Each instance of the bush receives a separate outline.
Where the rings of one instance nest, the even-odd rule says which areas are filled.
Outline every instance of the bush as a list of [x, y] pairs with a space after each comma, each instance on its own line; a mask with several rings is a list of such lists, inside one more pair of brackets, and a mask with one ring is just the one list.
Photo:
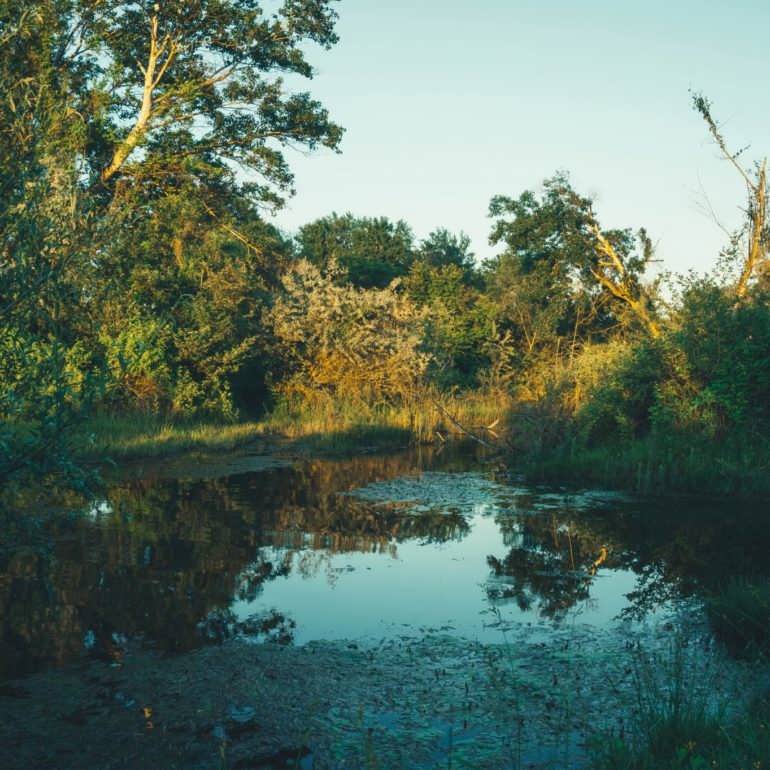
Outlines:
[[371, 405], [410, 401], [423, 384], [430, 358], [422, 351], [423, 316], [409, 299], [396, 291], [395, 285], [382, 289], [362, 289], [336, 283], [334, 265], [325, 274], [306, 261], [300, 261], [283, 279], [284, 290], [267, 317], [289, 368], [289, 375], [277, 386], [280, 393], [289, 400], [324, 401], [330, 397], [348, 401], [362, 401]]
[[68, 445], [70, 431], [94, 396], [99, 380], [94, 376], [91, 359], [82, 343], [78, 342], [68, 347], [54, 339], [47, 339], [3, 327], [0, 331], [0, 482], [21, 471], [42, 472], [65, 468], [68, 464]]
[[732, 430], [741, 429], [750, 433], [762, 433], [770, 418], [770, 309], [766, 297], [756, 296], [753, 301], [737, 304], [732, 293], [707, 278], [688, 281], [665, 344], [665, 365], [660, 375], [654, 417], [657, 423], [678, 430], [690, 431], [712, 438], [720, 438]]
[[171, 337], [170, 330], [158, 321], [135, 316], [124, 323], [121, 329], [112, 335], [105, 328], [100, 335], [100, 341], [103, 346], [106, 369], [109, 377], [105, 396], [110, 405], [136, 407], [145, 411], [156, 411], [169, 402], [171, 387], [171, 374], [168, 351]]
[[404, 289], [416, 305], [427, 310], [423, 346], [432, 359], [429, 374], [432, 382], [443, 388], [450, 387], [470, 388], [479, 385], [480, 374], [490, 367], [494, 343], [497, 335], [494, 323], [494, 309], [470, 282], [472, 276], [467, 269], [455, 264], [434, 266], [418, 260], [412, 267], [404, 282]]

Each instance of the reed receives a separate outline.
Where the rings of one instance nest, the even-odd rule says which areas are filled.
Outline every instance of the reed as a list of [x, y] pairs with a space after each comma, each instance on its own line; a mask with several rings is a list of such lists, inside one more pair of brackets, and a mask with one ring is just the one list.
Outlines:
[[697, 770], [709, 768], [764, 768], [770, 753], [770, 700], [766, 697], [756, 697], [742, 713], [734, 707], [730, 715], [727, 703], [714, 693], [713, 683], [691, 659], [698, 654], [698, 649], [683, 638], [676, 641], [672, 649], [663, 656], [639, 656], [635, 663], [635, 720], [628, 735], [600, 735], [593, 741], [591, 763], [592, 770]]
[[632, 490], [644, 494], [686, 493], [753, 498], [770, 496], [770, 475], [766, 472], [770, 463], [770, 445], [758, 442], [726, 441], [708, 441], [698, 438], [674, 435], [663, 437], [651, 435], [646, 437], [594, 447], [568, 443], [550, 451], [513, 458], [513, 462], [520, 462], [530, 478], [540, 481], [574, 482], [583, 485], [596, 484]]
[[408, 401], [369, 404], [361, 401], [335, 399], [321, 395], [311, 401], [306, 400], [281, 403], [263, 423], [267, 430], [290, 438], [348, 436], [360, 438], [365, 441], [382, 438], [389, 442], [396, 438], [401, 442], [413, 443], [440, 442], [463, 434], [464, 429], [492, 442], [500, 438], [510, 404], [504, 394], [482, 391], [447, 395], [433, 390]]
[[418, 443], [441, 442], [464, 435], [463, 428], [491, 442], [499, 441], [508, 405], [504, 396], [494, 393], [444, 394], [432, 391], [407, 403], [373, 404], [319, 397], [311, 401], [280, 402], [273, 412], [260, 421], [236, 422], [183, 420], [155, 414], [102, 414], [92, 418], [75, 436], [76, 451], [81, 458], [92, 460], [159, 457], [188, 452], [213, 452], [230, 451], [261, 440], [284, 438], [292, 441], [298, 449], [322, 453], [350, 452], [373, 449], [394, 449]]

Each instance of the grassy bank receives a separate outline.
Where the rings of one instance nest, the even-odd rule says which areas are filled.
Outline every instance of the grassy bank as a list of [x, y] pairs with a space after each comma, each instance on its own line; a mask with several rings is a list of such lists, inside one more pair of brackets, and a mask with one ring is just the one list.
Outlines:
[[364, 439], [381, 437], [387, 441], [398, 437], [403, 442], [404, 437], [415, 443], [441, 441], [463, 434], [464, 429], [482, 438], [492, 439], [488, 426], [505, 418], [509, 405], [507, 398], [502, 394], [476, 391], [458, 395], [444, 395], [437, 393], [428, 393], [408, 403], [367, 405], [359, 402], [343, 401], [318, 396], [313, 402], [283, 403], [265, 420], [264, 425], [270, 431], [291, 438], [350, 436], [358, 436]]
[[339, 454], [379, 450], [396, 450], [413, 444], [438, 443], [472, 435], [509, 453], [510, 463], [536, 482], [572, 483], [625, 489], [645, 494], [685, 493], [754, 498], [770, 496], [770, 442], [708, 441], [677, 436], [653, 437], [589, 448], [575, 443], [535, 454], [529, 452], [526, 434], [519, 438], [519, 449], [511, 453], [503, 439], [511, 403], [506, 397], [496, 393], [474, 392], [449, 396], [430, 395], [406, 405], [382, 404], [374, 405], [318, 399], [313, 403], [282, 404], [262, 420], [239, 422], [178, 420], [153, 414], [103, 415], [91, 419], [74, 438], [79, 457], [90, 460], [159, 457], [190, 452], [224, 452], [261, 441], [283, 439], [298, 453]]
[[727, 441], [707, 441], [682, 437], [650, 437], [593, 448], [568, 446], [534, 457], [525, 458], [522, 462], [529, 478], [537, 481], [572, 482], [584, 485], [598, 485], [626, 489], [646, 494], [682, 493], [693, 494], [730, 495], [750, 498], [770, 496], [770, 443]]
[[446, 441], [464, 435], [462, 428], [490, 440], [494, 438], [486, 427], [504, 416], [507, 407], [499, 396], [485, 393], [473, 393], [465, 396], [427, 397], [406, 405], [367, 405], [319, 400], [313, 404], [282, 404], [263, 420], [247, 422], [183, 421], [151, 414], [103, 415], [93, 418], [80, 429], [74, 440], [78, 455], [83, 459], [98, 460], [109, 458], [113, 460], [168, 456], [192, 451], [209, 452], [229, 451], [266, 439], [288, 439], [297, 452], [330, 453], [396, 449], [419, 443]]
[[205, 421], [176, 421], [156, 415], [133, 414], [129, 415], [102, 415], [91, 419], [80, 429], [74, 440], [77, 453], [84, 460], [116, 460], [146, 457], [160, 457], [195, 451], [207, 451], [212, 452], [229, 451], [248, 444], [264, 437], [264, 425], [254, 422], [232, 423]]

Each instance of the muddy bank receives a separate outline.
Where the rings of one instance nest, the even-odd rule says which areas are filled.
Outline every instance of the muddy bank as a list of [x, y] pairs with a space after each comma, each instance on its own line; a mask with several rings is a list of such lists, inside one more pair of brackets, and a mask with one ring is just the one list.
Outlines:
[[[300, 647], [232, 641], [170, 658], [133, 647], [116, 662], [91, 661], [5, 684], [0, 692], [0, 766], [9, 770], [38, 768], [66, 770], [161, 767], [171, 770], [277, 768], [427, 768], [451, 766], [455, 768], [580, 767], [586, 763], [586, 744], [598, 730], [628, 731], [633, 716], [634, 678], [640, 664], [639, 645], [658, 652], [653, 668], [665, 671], [674, 632], [670, 627], [635, 635], [573, 627], [554, 634], [546, 642], [534, 643], [525, 628], [507, 636], [505, 645], [484, 645], [447, 637], [401, 638], [365, 648], [352, 643], [313, 643]], [[689, 686], [707, 689], [736, 704], [750, 693], [751, 669], [727, 663], [705, 637], [691, 634], [687, 659]]]

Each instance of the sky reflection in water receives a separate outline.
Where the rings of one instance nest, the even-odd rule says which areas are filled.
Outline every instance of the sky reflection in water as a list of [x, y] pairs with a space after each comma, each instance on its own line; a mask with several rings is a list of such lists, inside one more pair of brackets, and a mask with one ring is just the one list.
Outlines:
[[[255, 602], [236, 602], [233, 608], [239, 617], [276, 608], [296, 620], [295, 640], [299, 643], [317, 639], [352, 639], [375, 640], [385, 636], [412, 635], [419, 632], [448, 633], [489, 642], [503, 641], [502, 627], [513, 622], [536, 624], [545, 632], [551, 622], [576, 622], [603, 626], [614, 622], [629, 603], [626, 597], [637, 581], [631, 569], [615, 568], [590, 574], [590, 565], [574, 563], [576, 537], [565, 517], [586, 509], [610, 508], [612, 502], [622, 501], [621, 496], [539, 494], [493, 481], [480, 472], [422, 473], [374, 483], [345, 494], [365, 502], [376, 512], [388, 510], [394, 502], [403, 517], [443, 517], [447, 527], [427, 528], [423, 535], [367, 552], [335, 552], [325, 549], [289, 553], [293, 565], [286, 575], [268, 583]], [[498, 575], [488, 562], [490, 556], [502, 560], [511, 550], [553, 556], [569, 550], [568, 538], [573, 537], [573, 562], [547, 558], [531, 563], [533, 575]], [[550, 542], [540, 543], [535, 532], [533, 517], [548, 518]], [[264, 559], [281, 562], [288, 550], [279, 547], [263, 551]]]
[[[464, 450], [305, 461], [288, 466], [249, 457], [206, 465], [137, 468], [132, 477], [111, 483], [105, 497], [72, 516], [1, 512], [8, 537], [0, 546], [0, 675], [22, 673], [89, 654], [112, 658], [125, 638], [138, 638], [164, 652], [180, 652], [239, 632], [262, 638], [290, 633], [297, 644], [314, 639], [368, 639], [437, 631], [485, 641], [503, 640], [493, 607], [499, 608], [503, 624], [533, 624], [533, 632], [547, 634], [554, 624], [577, 623], [606, 627], [623, 611], [644, 618], [679, 597], [697, 594], [735, 574], [766, 574], [770, 536], [761, 510], [726, 502], [633, 500], [610, 494], [577, 494], [516, 486], [508, 481], [503, 468]], [[271, 609], [295, 622], [293, 630], [276, 619], [263, 626], [260, 619]]]

